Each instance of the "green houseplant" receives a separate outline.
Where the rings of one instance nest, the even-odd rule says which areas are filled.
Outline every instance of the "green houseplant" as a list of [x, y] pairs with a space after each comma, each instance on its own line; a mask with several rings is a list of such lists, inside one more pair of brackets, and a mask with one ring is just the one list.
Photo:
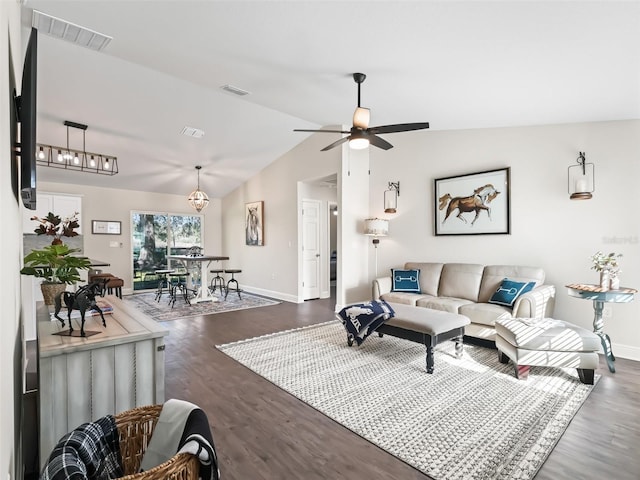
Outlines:
[[51, 305], [56, 294], [65, 290], [66, 285], [75, 283], [80, 281], [80, 270], [90, 269], [91, 264], [89, 258], [71, 255], [79, 251], [79, 249], [72, 249], [64, 244], [58, 244], [54, 245], [49, 245], [40, 249], [31, 251], [24, 259], [24, 266], [21, 271], [22, 274], [44, 279], [41, 286], [46, 305]]

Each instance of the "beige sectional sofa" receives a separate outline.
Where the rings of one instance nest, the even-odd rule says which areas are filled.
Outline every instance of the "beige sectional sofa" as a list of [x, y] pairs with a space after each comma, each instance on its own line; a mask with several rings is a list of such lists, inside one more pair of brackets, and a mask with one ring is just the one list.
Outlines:
[[[545, 274], [541, 268], [525, 266], [497, 265], [488, 266], [477, 264], [451, 263], [408, 262], [404, 266], [405, 270], [420, 270], [419, 279], [420, 293], [412, 293], [392, 290], [392, 276], [378, 278], [373, 281], [373, 299], [456, 313], [467, 316], [472, 323], [465, 328], [465, 336], [491, 341], [495, 339], [495, 321], [499, 319], [516, 318], [545, 318], [552, 317], [555, 304], [555, 286], [544, 284]], [[532, 290], [517, 297], [512, 307], [494, 304], [489, 301], [505, 278], [519, 282], [535, 282], [535, 286]]]

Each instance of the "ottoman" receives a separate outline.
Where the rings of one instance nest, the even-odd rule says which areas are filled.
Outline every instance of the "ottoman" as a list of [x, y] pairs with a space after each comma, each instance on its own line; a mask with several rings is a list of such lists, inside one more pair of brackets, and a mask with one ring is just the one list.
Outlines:
[[431, 375], [434, 371], [434, 362], [433, 349], [437, 344], [446, 340], [454, 340], [456, 357], [461, 358], [463, 351], [463, 339], [465, 326], [470, 324], [470, 320], [467, 316], [427, 308], [393, 303], [389, 303], [395, 312], [395, 316], [391, 318], [376, 329], [380, 337], [387, 334], [422, 344], [426, 346], [426, 371]]
[[600, 341], [597, 335], [588, 330], [565, 321], [550, 318], [538, 319], [530, 319], [512, 318], [495, 321], [496, 340], [499, 362], [507, 364], [510, 358], [514, 365], [516, 378], [526, 379], [531, 366], [561, 367], [576, 368], [581, 381], [586, 384], [594, 384], [594, 372], [599, 362], [598, 352], [600, 348]]

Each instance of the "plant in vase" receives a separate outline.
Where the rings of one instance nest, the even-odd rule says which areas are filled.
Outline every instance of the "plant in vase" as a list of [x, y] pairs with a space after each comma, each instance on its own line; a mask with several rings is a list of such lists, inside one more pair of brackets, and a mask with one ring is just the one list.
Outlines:
[[599, 251], [590, 257], [593, 264], [591, 269], [598, 271], [600, 274], [600, 287], [604, 289], [615, 289], [619, 288], [619, 280], [618, 276], [620, 272], [618, 263], [618, 259], [622, 257], [622, 254], [611, 253], [605, 254]]
[[74, 237], [79, 234], [74, 229], [79, 227], [78, 218], [78, 212], [76, 212], [72, 215], [63, 219], [59, 216], [49, 212], [47, 216], [43, 218], [35, 216], [31, 217], [31, 220], [37, 221], [40, 225], [33, 231], [39, 235], [49, 235], [54, 236], [52, 243], [52, 245], [58, 245], [63, 243], [61, 236]]
[[71, 248], [63, 244], [53, 244], [40, 249], [34, 250], [24, 257], [24, 266], [21, 270], [21, 274], [28, 275], [44, 279], [41, 288], [46, 305], [52, 305], [56, 295], [65, 290], [67, 285], [80, 281], [80, 270], [88, 270], [91, 266], [90, 260], [86, 257], [71, 255], [81, 250]]

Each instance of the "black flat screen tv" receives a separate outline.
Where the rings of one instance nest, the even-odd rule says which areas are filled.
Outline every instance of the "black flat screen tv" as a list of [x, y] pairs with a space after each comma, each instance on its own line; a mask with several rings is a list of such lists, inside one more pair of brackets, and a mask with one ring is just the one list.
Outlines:
[[16, 102], [18, 109], [18, 119], [20, 123], [20, 158], [21, 182], [20, 187], [22, 200], [25, 207], [32, 210], [36, 210], [36, 132], [37, 78], [37, 28], [32, 28], [25, 55], [20, 96]]

